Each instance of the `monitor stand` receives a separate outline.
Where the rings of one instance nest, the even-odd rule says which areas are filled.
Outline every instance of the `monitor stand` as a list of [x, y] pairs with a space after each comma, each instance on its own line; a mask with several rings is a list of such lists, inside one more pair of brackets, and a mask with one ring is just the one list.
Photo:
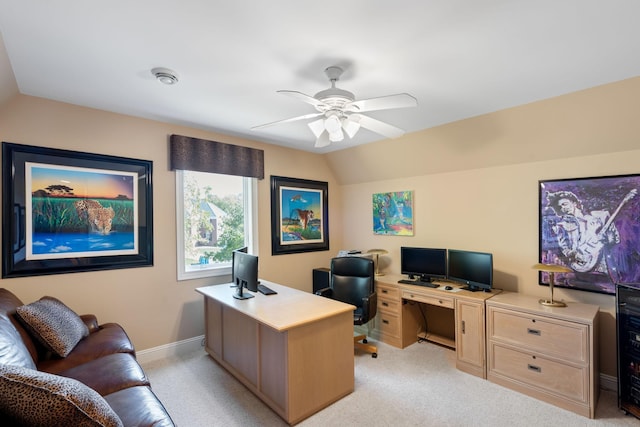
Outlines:
[[233, 295], [234, 298], [240, 300], [249, 299], [254, 297], [255, 296], [247, 292], [243, 292], [244, 288], [243, 283], [239, 283], [236, 288], [237, 290]]

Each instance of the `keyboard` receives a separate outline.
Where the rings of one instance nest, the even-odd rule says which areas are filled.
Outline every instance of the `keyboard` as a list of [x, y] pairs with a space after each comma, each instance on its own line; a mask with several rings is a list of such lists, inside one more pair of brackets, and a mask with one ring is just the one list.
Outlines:
[[432, 288], [438, 288], [440, 284], [436, 284], [431, 282], [427, 282], [416, 280], [402, 279], [398, 281], [398, 283], [403, 284], [408, 284], [412, 285], [421, 286]]
[[277, 294], [277, 292], [271, 289], [264, 285], [260, 284], [258, 286], [258, 291], [263, 294], [266, 295], [270, 295]]

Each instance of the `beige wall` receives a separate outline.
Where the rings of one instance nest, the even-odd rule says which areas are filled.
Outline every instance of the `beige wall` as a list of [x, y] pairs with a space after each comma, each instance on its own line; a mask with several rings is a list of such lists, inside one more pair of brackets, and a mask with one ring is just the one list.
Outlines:
[[[18, 95], [0, 109], [0, 136], [3, 141], [154, 160], [154, 211], [155, 263], [154, 267], [3, 280], [0, 286], [12, 289], [27, 303], [45, 294], [57, 296], [78, 311], [96, 313], [101, 321], [116, 321], [124, 325], [139, 350], [194, 337], [203, 333], [202, 303], [193, 288], [218, 282], [206, 279], [182, 282], [175, 281], [175, 176], [167, 167], [167, 137], [174, 133], [261, 148], [265, 149], [265, 179], [259, 183], [259, 232], [260, 276], [305, 290], [311, 290], [311, 268], [328, 265], [329, 259], [341, 248], [385, 248], [391, 252], [382, 259], [388, 271], [399, 272], [399, 246], [406, 245], [440, 246], [494, 252], [496, 287], [546, 297], [549, 288], [537, 286], [536, 273], [530, 268], [537, 260], [538, 205], [537, 184], [540, 179], [567, 178], [632, 173], [638, 173], [640, 122], [634, 115], [640, 108], [640, 77], [411, 134], [401, 139], [370, 144], [321, 156], [197, 130]], [[269, 174], [329, 181], [330, 251], [271, 257], [270, 243], [270, 209]], [[412, 237], [392, 237], [374, 236], [371, 229], [371, 193], [402, 190], [414, 190], [416, 235]], [[600, 353], [602, 373], [615, 377], [615, 312], [613, 296], [558, 289], [557, 296], [566, 300], [599, 304], [602, 312]]]
[[0, 109], [0, 139], [7, 142], [153, 160], [154, 212], [154, 267], [8, 279], [1, 280], [0, 285], [13, 291], [26, 303], [46, 295], [56, 296], [80, 313], [96, 313], [101, 322], [118, 322], [124, 326], [139, 351], [204, 334], [202, 297], [194, 291], [195, 287], [228, 281], [228, 277], [177, 282], [176, 273], [175, 174], [168, 167], [168, 136], [173, 133], [265, 149], [265, 179], [258, 183], [260, 276], [264, 278], [311, 292], [311, 272], [314, 267], [328, 265], [330, 251], [271, 257], [270, 196], [269, 176], [274, 175], [328, 181], [330, 217], [337, 218], [331, 223], [330, 240], [332, 251], [341, 246], [340, 191], [322, 156], [162, 123], [94, 110], [27, 96], [17, 95]]
[[[640, 122], [635, 115], [640, 109], [640, 78], [626, 81], [467, 120], [410, 135], [403, 139], [328, 154], [330, 164], [342, 185], [344, 245], [349, 248], [385, 248], [390, 254], [381, 259], [381, 267], [399, 274], [400, 246], [444, 247], [492, 252], [494, 256], [495, 287], [548, 298], [548, 288], [537, 285], [537, 273], [530, 268], [538, 259], [538, 180], [640, 173]], [[415, 210], [415, 237], [373, 236], [371, 216], [371, 195], [376, 192], [414, 190]], [[615, 298], [611, 296], [557, 288], [556, 298], [595, 304], [601, 306], [600, 354], [601, 372], [616, 377]], [[355, 163], [355, 158], [360, 167], [357, 171], [342, 166]], [[523, 120], [528, 113], [531, 121]]]

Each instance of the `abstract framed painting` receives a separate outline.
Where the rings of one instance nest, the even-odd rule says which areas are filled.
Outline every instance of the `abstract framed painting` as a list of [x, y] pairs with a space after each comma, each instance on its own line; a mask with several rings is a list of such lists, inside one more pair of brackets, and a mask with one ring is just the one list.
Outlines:
[[[617, 175], [611, 176], [539, 181], [539, 262], [547, 264], [558, 264], [569, 268], [571, 272], [555, 274], [554, 286], [614, 295], [616, 283], [640, 283], [640, 199], [637, 195], [640, 188], [640, 175]], [[549, 285], [548, 273], [539, 272], [539, 285]]]
[[414, 236], [414, 227], [413, 220], [414, 216], [413, 207], [413, 191], [397, 191], [399, 192], [375, 193], [372, 198], [373, 233], [377, 235], [410, 236]]
[[271, 213], [272, 235], [272, 255], [276, 255], [315, 251], [329, 250], [328, 205], [328, 182], [317, 181], [276, 176], [271, 176]]
[[3, 235], [13, 238], [3, 239], [2, 270], [3, 278], [149, 266], [153, 264], [152, 165], [150, 161], [2, 142], [3, 162]]

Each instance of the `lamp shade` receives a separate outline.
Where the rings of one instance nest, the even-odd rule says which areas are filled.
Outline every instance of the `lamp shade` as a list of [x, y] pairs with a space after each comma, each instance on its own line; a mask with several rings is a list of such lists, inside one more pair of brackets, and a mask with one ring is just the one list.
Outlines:
[[573, 271], [568, 267], [556, 264], [550, 264], [536, 263], [532, 268], [539, 271], [559, 273], [568, 273]]
[[573, 271], [565, 266], [555, 264], [551, 264], [537, 263], [532, 268], [539, 271], [546, 272], [549, 274], [550, 299], [540, 299], [539, 302], [541, 305], [551, 307], [566, 307], [566, 303], [559, 301], [554, 300], [554, 275], [557, 273], [568, 273]]

